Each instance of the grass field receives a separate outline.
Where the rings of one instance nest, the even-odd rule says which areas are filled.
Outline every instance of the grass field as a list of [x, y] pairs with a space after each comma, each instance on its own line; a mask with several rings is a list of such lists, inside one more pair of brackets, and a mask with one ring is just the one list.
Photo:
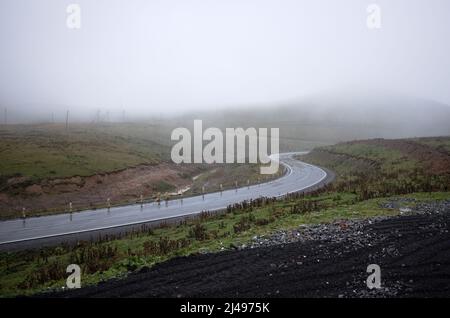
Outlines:
[[[83, 268], [82, 284], [92, 284], [114, 277], [120, 277], [145, 266], [150, 266], [173, 257], [197, 253], [215, 252], [249, 243], [254, 236], [267, 235], [279, 229], [290, 229], [305, 224], [324, 223], [356, 218], [397, 215], [400, 210], [383, 207], [383, 203], [395, 198], [414, 198], [417, 202], [450, 199], [449, 183], [439, 183], [439, 180], [447, 180], [449, 168], [444, 158], [436, 153], [433, 160], [424, 160], [423, 148], [411, 148], [410, 140], [392, 141], [369, 140], [322, 147], [312, 152], [302, 159], [336, 170], [337, 180], [333, 185], [311, 194], [304, 196], [293, 195], [280, 201], [266, 200], [256, 201], [252, 204], [241, 204], [231, 208], [226, 213], [219, 215], [203, 214], [197, 219], [170, 226], [162, 226], [156, 229], [144, 228], [140, 231], [102, 239], [97, 242], [81, 242], [75, 246], [62, 245], [58, 247], [24, 252], [4, 253], [0, 254], [0, 296], [10, 296], [21, 294], [29, 294], [64, 287], [65, 269], [68, 263], [77, 263]], [[446, 167], [447, 171], [436, 176], [430, 167]]]
[[[205, 186], [205, 192], [218, 191], [222, 183], [223, 189], [234, 188], [236, 180], [240, 186], [246, 184], [248, 179], [251, 184], [257, 183], [259, 175], [259, 166], [242, 164], [238, 165], [175, 165], [170, 158], [171, 143], [170, 136], [172, 126], [183, 126], [183, 123], [172, 122], [161, 124], [156, 119], [152, 122], [73, 124], [67, 130], [63, 124], [19, 125], [0, 126], [0, 219], [16, 218], [22, 216], [22, 209], [27, 210], [27, 216], [32, 216], [61, 213], [67, 210], [68, 203], [72, 202], [75, 210], [91, 209], [105, 207], [108, 197], [112, 205], [134, 203], [142, 194], [147, 201], [158, 195], [165, 197], [174, 192], [190, 187], [186, 195], [199, 194]], [[199, 173], [198, 179], [191, 180]]]
[[205, 192], [213, 192], [220, 191], [220, 185], [222, 184], [222, 189], [232, 189], [236, 186], [235, 182], [238, 181], [238, 187], [242, 187], [247, 185], [247, 181], [250, 184], [255, 184], [267, 181], [279, 177], [283, 172], [281, 168], [278, 174], [270, 175], [260, 175], [260, 164], [224, 164], [218, 166], [199, 175], [197, 177], [193, 182], [191, 189], [185, 193], [188, 195], [202, 194], [202, 189], [204, 186]]
[[[164, 125], [155, 120], [148, 122], [126, 123], [114, 123], [72, 124], [67, 131], [63, 124], [6, 125], [0, 126], [0, 170], [1, 182], [5, 182], [10, 177], [24, 177], [36, 181], [49, 178], [60, 178], [76, 176], [89, 176], [95, 174], [115, 171], [143, 164], [154, 164], [163, 161], [170, 161], [170, 150], [173, 143], [170, 139], [172, 129], [176, 127], [191, 127], [193, 122], [165, 122]], [[291, 138], [281, 140], [281, 151], [306, 150], [325, 143]]]
[[450, 155], [434, 150], [438, 141], [444, 146], [450, 141], [450, 137], [435, 140], [433, 146], [429, 146], [426, 139], [385, 140], [381, 139], [343, 143], [332, 146], [317, 148], [302, 158], [302, 160], [330, 168], [337, 173], [337, 180], [335, 184], [336, 191], [355, 191], [365, 198], [385, 196], [402, 193], [441, 191], [448, 191], [450, 183]]
[[[76, 176], [89, 176], [94, 174], [115, 171], [143, 164], [152, 164], [170, 160], [170, 149], [173, 143], [170, 139], [172, 129], [176, 127], [192, 127], [192, 122], [165, 121], [163, 125], [160, 121], [154, 120], [147, 122], [125, 123], [114, 123], [70, 124], [68, 131], [63, 124], [6, 125], [0, 126], [0, 170], [1, 182], [15, 176], [28, 178], [34, 181], [50, 178], [60, 178]], [[299, 139], [292, 136], [288, 136], [281, 141], [281, 151], [307, 150], [328, 143], [323, 141], [319, 142]]]
[[114, 171], [142, 164], [155, 164], [168, 159], [169, 149], [168, 144], [160, 143], [154, 133], [157, 129], [150, 127], [137, 127], [133, 125], [122, 124], [118, 125], [94, 125], [84, 124], [72, 125], [68, 131], [63, 125], [45, 125], [15, 125], [3, 126], [0, 130], [0, 147], [1, 151], [0, 174], [3, 179], [13, 176], [21, 176], [30, 178], [36, 181], [47, 178], [58, 178], [76, 176], [87, 176], [99, 173]]
[[421, 138], [415, 139], [413, 140], [417, 142], [431, 147], [437, 150], [450, 154], [450, 138], [446, 137], [430, 137], [428, 138]]

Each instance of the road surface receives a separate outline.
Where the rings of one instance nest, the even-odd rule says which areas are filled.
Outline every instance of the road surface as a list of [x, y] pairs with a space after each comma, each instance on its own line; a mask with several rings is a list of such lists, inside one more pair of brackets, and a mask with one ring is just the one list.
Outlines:
[[89, 210], [80, 212], [28, 218], [24, 220], [20, 219], [0, 221], [0, 248], [4, 249], [10, 246], [16, 246], [31, 247], [30, 242], [46, 241], [61, 242], [66, 237], [76, 235], [100, 232], [105, 233], [117, 232], [118, 228], [130, 227], [152, 222], [195, 215], [203, 211], [213, 211], [222, 210], [231, 204], [261, 197], [279, 197], [294, 192], [303, 191], [322, 184], [327, 177], [327, 172], [318, 167], [301, 162], [293, 158], [296, 153], [285, 153], [279, 155], [280, 163], [287, 167], [287, 173], [278, 179], [262, 184], [219, 192], [186, 198], [171, 200], [166, 203], [162, 201], [160, 206], [156, 202], [144, 204], [142, 208], [140, 204], [129, 205], [105, 209]]

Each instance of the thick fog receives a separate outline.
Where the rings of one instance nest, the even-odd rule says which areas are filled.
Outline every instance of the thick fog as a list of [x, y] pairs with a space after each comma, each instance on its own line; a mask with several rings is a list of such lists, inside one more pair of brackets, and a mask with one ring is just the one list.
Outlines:
[[[44, 0], [1, 0], [0, 5], [0, 107], [7, 110], [12, 118], [63, 118], [67, 109], [76, 117], [90, 119], [101, 116], [109, 119], [185, 112], [194, 109], [206, 110], [264, 104], [269, 105], [342, 89], [349, 93], [362, 87], [367, 91], [388, 89], [403, 94], [450, 104], [450, 2], [446, 0], [386, 0], [382, 1], [344, 0], [206, 0], [77, 0], [64, 1]], [[79, 28], [74, 28], [72, 16], [66, 10], [71, 2], [80, 5]], [[369, 7], [371, 3], [377, 4], [380, 11], [379, 19]], [[376, 20], [374, 25], [366, 22], [369, 16]]]

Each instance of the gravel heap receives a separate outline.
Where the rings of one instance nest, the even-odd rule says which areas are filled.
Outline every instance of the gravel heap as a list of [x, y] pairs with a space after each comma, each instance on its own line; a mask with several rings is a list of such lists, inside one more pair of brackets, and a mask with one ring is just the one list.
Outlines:
[[[374, 226], [385, 220], [401, 220], [402, 216], [427, 215], [437, 216], [450, 214], [450, 200], [426, 202], [421, 202], [411, 205], [417, 200], [408, 198], [406, 199], [396, 199], [382, 204], [384, 208], [396, 209], [400, 210], [400, 215], [393, 217], [375, 217], [364, 219], [337, 221], [329, 224], [309, 225], [304, 225], [292, 230], [280, 230], [266, 236], [255, 236], [249, 246], [243, 245], [238, 249], [251, 249], [263, 247], [278, 246], [283, 247], [284, 245], [298, 242], [303, 243], [315, 241], [319, 249], [324, 248], [325, 254], [330, 243], [335, 245], [341, 243], [342, 249], [330, 249], [326, 257], [341, 256], [346, 253], [351, 253], [357, 249], [367, 249], [373, 246], [384, 246], [380, 249], [375, 249], [373, 253], [368, 255], [368, 260], [378, 263], [383, 259], [402, 258], [402, 254], [397, 243], [397, 239], [403, 239], [402, 227], [394, 228], [387, 233], [374, 230]], [[347, 290], [338, 295], [339, 298], [356, 297], [397, 297], [406, 293], [410, 290], [410, 285], [414, 282], [412, 278], [408, 282], [400, 281], [390, 282], [389, 286], [370, 290], [365, 287], [364, 276], [346, 282]], [[448, 224], [444, 222], [433, 222], [423, 225], [417, 224], [417, 229], [423, 231], [430, 231], [431, 235], [448, 233]], [[408, 266], [401, 263], [401, 267]], [[403, 206], [406, 202], [408, 207]]]
[[[372, 218], [349, 220], [340, 220], [328, 224], [306, 225], [302, 225], [295, 229], [287, 230], [279, 230], [269, 235], [258, 236], [254, 236], [250, 245], [243, 244], [237, 248], [242, 249], [264, 247], [276, 245], [282, 245], [297, 242], [304, 242], [313, 240], [325, 243], [333, 242], [335, 243], [349, 241], [362, 246], [370, 245], [375, 238], [372, 234], [368, 226], [390, 218], [397, 218], [401, 216], [393, 217], [381, 216]], [[418, 201], [413, 198], [397, 198], [381, 204], [381, 208], [396, 209], [400, 210], [400, 215], [413, 215], [436, 214], [450, 213], [450, 200], [423, 202], [417, 203], [412, 207], [405, 207], [405, 203], [409, 204]], [[379, 241], [383, 237], [377, 237]]]

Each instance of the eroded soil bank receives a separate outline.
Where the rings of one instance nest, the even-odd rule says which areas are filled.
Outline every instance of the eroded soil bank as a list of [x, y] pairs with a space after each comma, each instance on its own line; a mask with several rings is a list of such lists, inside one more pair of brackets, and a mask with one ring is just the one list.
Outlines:
[[155, 165], [143, 165], [110, 173], [97, 174], [86, 177], [75, 176], [68, 178], [47, 179], [36, 183], [29, 182], [26, 178], [9, 178], [7, 186], [0, 192], [0, 204], [1, 218], [7, 218], [18, 217], [22, 215], [22, 208], [26, 209], [27, 215], [68, 210], [69, 202], [72, 202], [73, 210], [105, 206], [109, 197], [111, 204], [135, 202], [139, 199], [141, 194], [146, 198], [154, 197], [159, 193], [164, 193], [187, 187], [191, 184], [193, 176], [205, 171], [205, 167], [190, 165], [176, 165], [168, 163], [163, 163]]
[[72, 211], [106, 207], [108, 198], [111, 205], [134, 203], [139, 202], [142, 194], [144, 201], [177, 197], [181, 195], [193, 195], [220, 190], [220, 185], [225, 189], [235, 187], [236, 183], [240, 186], [262, 182], [278, 177], [283, 173], [280, 168], [279, 175], [265, 176], [260, 175], [259, 165], [239, 164], [212, 164], [185, 164], [161, 163], [153, 165], [143, 165], [109, 173], [105, 173], [84, 177], [78, 176], [63, 178], [46, 179], [36, 182], [24, 177], [11, 177], [0, 189], [0, 219], [6, 219], [22, 217], [22, 211], [24, 207], [26, 216], [32, 216], [64, 212], [68, 212], [70, 201], [72, 205]]

